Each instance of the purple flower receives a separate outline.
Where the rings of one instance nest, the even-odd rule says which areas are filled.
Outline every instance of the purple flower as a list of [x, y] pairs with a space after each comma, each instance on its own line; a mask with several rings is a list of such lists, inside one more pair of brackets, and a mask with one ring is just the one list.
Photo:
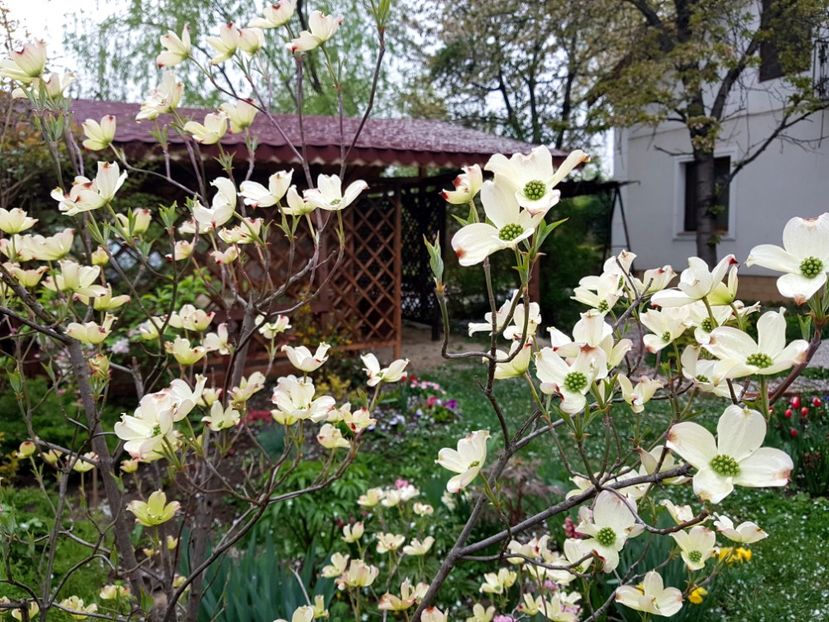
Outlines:
[[493, 622], [515, 622], [515, 618], [509, 615], [504, 615], [498, 614], [493, 620]]

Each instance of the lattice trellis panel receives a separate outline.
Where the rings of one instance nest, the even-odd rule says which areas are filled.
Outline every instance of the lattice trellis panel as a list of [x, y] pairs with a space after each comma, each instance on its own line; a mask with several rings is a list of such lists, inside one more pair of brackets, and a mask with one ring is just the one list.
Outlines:
[[341, 326], [347, 327], [355, 342], [369, 346], [393, 345], [399, 348], [400, 326], [400, 239], [399, 230], [400, 208], [398, 196], [391, 191], [363, 198], [343, 213], [347, 247], [344, 261], [332, 280], [329, 294], [331, 319]]

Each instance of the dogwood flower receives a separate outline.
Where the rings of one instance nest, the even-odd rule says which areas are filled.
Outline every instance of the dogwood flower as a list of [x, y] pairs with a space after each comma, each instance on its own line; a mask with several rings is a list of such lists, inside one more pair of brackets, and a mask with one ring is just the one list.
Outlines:
[[209, 253], [214, 262], [219, 265], [228, 265], [238, 259], [241, 253], [239, 247], [235, 245], [232, 245], [223, 251], [218, 250], [212, 251]]
[[569, 363], [551, 348], [542, 348], [535, 358], [536, 368], [536, 374], [541, 383], [540, 388], [544, 394], [555, 394], [561, 397], [560, 407], [565, 413], [574, 414], [580, 412], [585, 408], [587, 401], [585, 396], [596, 380], [606, 377], [607, 373], [606, 355], [602, 349], [586, 347], [580, 351], [572, 363]]
[[226, 323], [222, 323], [217, 326], [217, 331], [206, 334], [203, 341], [203, 346], [207, 352], [212, 352], [216, 351], [223, 355], [227, 355], [230, 354], [231, 347], [229, 341], [228, 329]]
[[336, 32], [339, 28], [343, 20], [341, 16], [337, 17], [326, 15], [320, 11], [316, 10], [311, 13], [308, 19], [309, 30], [301, 31], [299, 36], [286, 45], [291, 53], [300, 53], [310, 51], [318, 47], [330, 39]]
[[580, 594], [577, 592], [566, 593], [559, 591], [544, 599], [538, 598], [542, 601], [539, 605], [539, 613], [542, 613], [546, 619], [552, 622], [577, 622], [580, 618], [581, 609], [575, 604], [580, 598]]
[[107, 314], [104, 320], [100, 325], [92, 321], [81, 324], [82, 323], [72, 322], [67, 325], [66, 334], [70, 337], [85, 344], [94, 345], [98, 345], [104, 341], [110, 333], [112, 324], [115, 320], [114, 316]]
[[770, 311], [763, 314], [757, 322], [758, 337], [757, 342], [744, 332], [736, 328], [727, 326], [718, 327], [711, 332], [709, 343], [703, 347], [720, 360], [718, 368], [724, 377], [737, 378], [755, 374], [764, 375], [775, 374], [804, 362], [808, 353], [809, 343], [802, 339], [795, 340], [786, 346], [786, 331], [785, 310], [781, 308], [780, 312]]
[[0, 208], [0, 230], [9, 235], [17, 234], [29, 229], [37, 223], [38, 219], [32, 218], [23, 210], [19, 208], [15, 208], [8, 210], [4, 208]]
[[408, 364], [408, 359], [398, 359], [394, 361], [387, 367], [381, 369], [379, 362], [374, 354], [370, 353], [360, 357], [365, 366], [364, 369], [368, 377], [367, 386], [373, 387], [381, 383], [394, 383], [400, 381], [405, 375], [405, 369]]
[[483, 466], [486, 459], [487, 451], [486, 443], [490, 436], [487, 430], [478, 430], [459, 440], [457, 444], [457, 450], [443, 447], [439, 452], [436, 463], [450, 471], [458, 473], [448, 481], [446, 488], [449, 493], [456, 493], [470, 484], [477, 476]]
[[179, 37], [174, 31], [169, 31], [160, 37], [160, 43], [166, 49], [158, 55], [156, 59], [156, 63], [159, 68], [169, 68], [179, 64], [190, 57], [192, 47], [189, 30], [189, 26], [185, 24]]
[[29, 41], [19, 50], [12, 51], [10, 57], [0, 63], [0, 74], [22, 84], [29, 84], [36, 78], [40, 77], [43, 73], [47, 58], [46, 41]]
[[693, 381], [695, 386], [700, 390], [723, 397], [730, 397], [730, 391], [724, 377], [718, 361], [699, 358], [700, 347], [687, 346], [680, 357], [683, 376], [688, 379]]
[[92, 119], [87, 119], [82, 125], [83, 132], [86, 137], [82, 144], [86, 148], [92, 151], [97, 151], [105, 149], [112, 143], [116, 132], [116, 117], [113, 115], [105, 115], [99, 122]]
[[176, 337], [173, 342], [165, 342], [165, 350], [172, 355], [180, 365], [189, 366], [193, 365], [205, 357], [206, 351], [203, 346], [191, 346], [190, 341], [182, 337]]
[[643, 336], [643, 342], [648, 352], [655, 353], [672, 343], [686, 331], [686, 315], [683, 309], [668, 308], [661, 311], [651, 309], [640, 315], [642, 324], [654, 333]]
[[157, 490], [151, 494], [146, 502], [138, 500], [134, 500], [127, 504], [127, 510], [135, 515], [137, 521], [142, 525], [148, 527], [152, 527], [165, 523], [174, 517], [180, 507], [180, 503], [176, 501], [168, 503], [166, 495], [162, 490]]
[[212, 405], [209, 416], [202, 417], [202, 421], [208, 424], [209, 428], [214, 432], [218, 432], [224, 429], [235, 427], [239, 422], [241, 417], [239, 412], [231, 406], [224, 408], [220, 402], [216, 401]]
[[338, 553], [333, 553], [330, 559], [330, 563], [323, 567], [321, 571], [321, 576], [324, 578], [333, 578], [341, 576], [346, 570], [349, 560], [349, 556]]
[[700, 570], [705, 567], [705, 563], [714, 553], [715, 539], [715, 535], [713, 531], [701, 525], [696, 525], [688, 531], [681, 530], [670, 534], [680, 549], [681, 557], [689, 570], [694, 571]]
[[435, 539], [431, 536], [427, 536], [422, 540], [415, 538], [411, 540], [409, 544], [403, 547], [403, 553], [408, 556], [422, 556], [427, 554], [431, 549], [435, 541]]
[[421, 618], [422, 622], [448, 622], [448, 618], [446, 614], [438, 608], [433, 606], [434, 607], [429, 607], [424, 610]]
[[209, 145], [218, 143], [227, 131], [228, 121], [227, 115], [222, 112], [217, 113], [206, 113], [203, 124], [193, 121], [189, 121], [184, 125], [183, 130], [191, 135], [195, 141], [205, 145]]
[[313, 355], [310, 350], [304, 346], [295, 347], [287, 345], [283, 345], [281, 349], [287, 356], [292, 365], [297, 369], [305, 373], [310, 373], [316, 370], [324, 364], [328, 359], [328, 352], [331, 346], [323, 341], [318, 346]]
[[161, 80], [156, 88], [142, 104], [138, 114], [136, 116], [137, 121], [157, 119], [159, 115], [172, 112], [178, 107], [182, 96], [184, 87], [182, 83], [177, 80], [175, 74], [168, 70], [163, 73]]
[[94, 452], [87, 452], [80, 456], [78, 460], [74, 462], [72, 468], [75, 472], [84, 473], [91, 471], [97, 465], [98, 459], [98, 455]]
[[283, 425], [291, 425], [299, 420], [310, 419], [316, 423], [325, 420], [329, 411], [335, 406], [335, 400], [329, 396], [324, 396], [314, 399], [316, 391], [312, 381], [307, 378], [298, 378], [292, 374], [278, 380], [272, 396], [272, 401], [277, 407], [271, 411], [274, 420]]
[[339, 448], [349, 449], [351, 445], [349, 441], [343, 437], [339, 429], [330, 423], [325, 423], [321, 428], [317, 436], [317, 440], [320, 444], [323, 447], [331, 450]]
[[467, 618], [466, 617], [466, 622], [492, 622], [496, 611], [495, 606], [490, 606], [486, 608], [480, 603], [474, 603], [472, 610], [472, 616]]
[[358, 505], [369, 508], [374, 507], [380, 503], [384, 497], [385, 494], [382, 488], [375, 488], [377, 487], [366, 490], [365, 494], [359, 496], [358, 501]]
[[290, 318], [279, 314], [274, 322], [267, 323], [263, 322], [264, 316], [261, 315], [256, 318], [256, 323], [259, 327], [258, 331], [266, 338], [272, 340], [279, 334], [291, 329]]
[[591, 537], [582, 544], [587, 550], [591, 550], [602, 559], [604, 572], [611, 572], [619, 565], [619, 553], [623, 548], [628, 538], [637, 536], [642, 532], [643, 526], [638, 523], [628, 504], [635, 509], [636, 505], [631, 499], [626, 501], [613, 492], [604, 490], [597, 496], [593, 507], [591, 520], [584, 515], [576, 530]]
[[230, 123], [230, 128], [232, 133], [240, 133], [252, 125], [255, 117], [259, 110], [253, 105], [251, 100], [238, 100], [232, 103], [225, 103], [220, 106], [220, 111], [226, 115]]
[[173, 312], [169, 318], [169, 325], [174, 328], [183, 329], [188, 331], [203, 332], [208, 328], [215, 316], [215, 312], [207, 312], [201, 309], [196, 308], [193, 304], [184, 304], [177, 312]]
[[730, 540], [742, 544], [751, 544], [766, 538], [769, 535], [755, 523], [750, 521], [746, 521], [735, 527], [733, 522], [729, 517], [719, 514], [714, 522], [717, 531]]
[[522, 241], [532, 236], [544, 215], [533, 216], [529, 211], [521, 209], [515, 198], [501, 186], [487, 180], [482, 186], [480, 196], [488, 222], [471, 223], [464, 226], [453, 236], [451, 243], [461, 266], [468, 266], [480, 263], [488, 256], [502, 249], [514, 248]]
[[340, 411], [342, 415], [342, 420], [353, 433], [357, 434], [370, 427], [376, 425], [376, 420], [371, 417], [371, 413], [367, 408], [363, 407], [353, 412], [350, 409], [350, 404], [346, 404]]
[[[291, 618], [291, 622], [313, 622], [315, 615], [314, 606], [306, 605], [305, 606], [301, 606], [294, 610]], [[275, 622], [289, 622], [281, 618], [274, 621]]]
[[704, 345], [708, 343], [710, 339], [710, 333], [716, 328], [724, 324], [731, 318], [733, 311], [730, 306], [711, 306], [707, 307], [703, 302], [699, 301], [682, 307], [666, 309], [674, 311], [684, 311], [685, 317], [685, 325], [690, 328], [694, 328], [694, 337], [697, 343]]
[[502, 594], [512, 586], [517, 579], [517, 573], [506, 568], [500, 568], [497, 573], [486, 573], [484, 576], [484, 582], [479, 589], [480, 593], [497, 594]]
[[462, 167], [464, 172], [456, 177], [453, 181], [454, 190], [449, 191], [445, 190], [440, 193], [443, 199], [451, 204], [466, 204], [473, 200], [481, 188], [483, 181], [482, 172], [480, 166], [476, 164], [468, 167]]
[[135, 208], [129, 215], [121, 214], [116, 214], [116, 220], [121, 229], [120, 233], [125, 237], [130, 238], [139, 237], [147, 231], [152, 221], [152, 214], [149, 209], [143, 208]]
[[353, 543], [359, 540], [364, 535], [364, 524], [361, 522], [356, 522], [353, 524], [346, 524], [343, 528], [343, 535], [341, 539], [347, 543]]
[[678, 506], [668, 499], [660, 500], [660, 505], [666, 508], [669, 514], [676, 524], [686, 523], [694, 518], [694, 514], [690, 505], [682, 505]]
[[377, 541], [376, 549], [378, 553], [382, 554], [395, 551], [401, 547], [405, 540], [405, 536], [397, 534], [380, 532], [376, 535]]
[[423, 587], [426, 584], [421, 583], [416, 586], [412, 585], [408, 578], [401, 583], [399, 597], [391, 593], [387, 592], [381, 596], [377, 607], [382, 611], [404, 611], [414, 605], [425, 593]]
[[35, 269], [21, 269], [18, 264], [8, 263], [8, 262], [3, 265], [8, 271], [18, 282], [21, 286], [28, 288], [34, 288], [38, 284], [48, 268], [46, 265]]
[[[496, 362], [494, 378], [499, 380], [503, 379], [519, 377], [525, 374], [529, 367], [533, 351], [533, 340], [529, 337], [523, 345], [517, 340], [512, 342], [509, 354], [500, 349], [496, 351]], [[520, 351], [516, 354], [515, 353], [520, 347]], [[511, 360], [507, 360], [514, 354]]]
[[287, 191], [286, 196], [287, 207], [284, 206], [281, 208], [283, 213], [287, 215], [300, 216], [311, 213], [315, 210], [315, 206], [304, 198], [300, 196], [296, 189], [292, 184]]
[[313, 188], [304, 192], [304, 198], [306, 202], [317, 208], [329, 211], [339, 211], [352, 204], [364, 190], [368, 189], [368, 184], [362, 180], [353, 181], [343, 192], [339, 176], [319, 174], [317, 181], [317, 188]]
[[236, 190], [232, 181], [224, 176], [214, 179], [211, 183], [217, 190], [212, 200], [210, 209], [197, 202], [193, 205], [192, 210], [194, 219], [199, 226], [199, 232], [203, 233], [223, 225], [233, 217], [236, 207]]
[[61, 292], [72, 292], [74, 298], [83, 302], [88, 302], [89, 297], [103, 296], [108, 291], [105, 287], [95, 283], [101, 272], [100, 266], [83, 266], [71, 260], [60, 260], [60, 272], [50, 276], [44, 281], [44, 287], [52, 291]]
[[824, 213], [816, 218], [807, 219], [795, 217], [788, 221], [783, 230], [783, 247], [769, 244], [763, 244], [753, 248], [746, 261], [747, 266], [758, 265], [762, 267], [784, 273], [777, 281], [778, 290], [782, 296], [794, 299], [797, 304], [803, 304], [826, 284], [829, 270], [829, 213]]
[[[688, 268], [681, 273], [677, 289], [668, 289], [657, 292], [651, 298], [652, 304], [662, 307], [674, 307], [681, 306], [705, 299], [712, 305], [728, 304], [733, 301], [736, 294], [736, 275], [737, 261], [733, 254], [726, 255], [711, 271], [705, 261], [697, 257], [688, 258]], [[729, 282], [727, 286], [722, 280], [729, 274]]]
[[216, 55], [210, 60], [211, 64], [219, 64], [229, 59], [235, 55], [236, 51], [240, 44], [242, 34], [239, 28], [230, 22], [221, 26], [219, 32], [219, 36], [211, 36], [207, 38], [207, 43], [216, 51]]
[[86, 605], [83, 599], [75, 595], [73, 595], [63, 599], [60, 603], [60, 607], [68, 611], [72, 619], [77, 620], [85, 620], [89, 618], [89, 614], [97, 613], [98, 609], [97, 604], [93, 603]]
[[351, 561], [346, 571], [341, 575], [340, 580], [341, 590], [344, 587], [361, 588], [370, 586], [374, 581], [379, 573], [379, 569], [375, 566], [367, 564], [362, 559], [356, 559]]
[[254, 372], [249, 376], [241, 378], [238, 386], [234, 387], [230, 390], [230, 398], [231, 404], [239, 408], [243, 407], [250, 399], [253, 395], [264, 388], [265, 384], [265, 377], [263, 373], [259, 372]]
[[296, 5], [296, 0], [277, 0], [275, 3], [266, 5], [263, 11], [263, 17], [252, 20], [249, 27], [265, 29], [277, 28], [288, 23], [295, 11]]
[[168, 261], [182, 261], [188, 259], [192, 254], [195, 247], [193, 242], [185, 240], [179, 240], [175, 242], [173, 253], [167, 254], [165, 256]]
[[641, 585], [635, 586], [624, 585], [618, 588], [615, 593], [616, 602], [632, 609], [665, 617], [670, 617], [676, 614], [682, 607], [683, 600], [681, 591], [672, 587], [665, 588], [661, 575], [655, 571], [650, 571], [645, 576]]
[[543, 215], [560, 200], [560, 191], [553, 188], [576, 167], [590, 158], [581, 149], [571, 153], [554, 173], [552, 156], [548, 148], [543, 145], [533, 149], [528, 155], [517, 153], [508, 158], [501, 154], [492, 155], [484, 169], [494, 172], [496, 183], [505, 185], [513, 190], [516, 202], [534, 216]]
[[244, 203], [255, 208], [258, 207], [269, 207], [275, 205], [284, 197], [288, 190], [293, 174], [293, 170], [279, 171], [271, 175], [268, 179], [268, 188], [254, 181], [245, 181], [240, 184], [240, 193], [244, 198]]
[[619, 276], [606, 274], [601, 276], [591, 275], [581, 278], [578, 285], [573, 291], [572, 299], [591, 307], [603, 314], [610, 312], [625, 292], [620, 286]]
[[126, 179], [127, 171], [121, 173], [117, 163], [98, 162], [98, 169], [94, 181], [82, 176], [75, 177], [69, 192], [65, 194], [61, 188], [56, 188], [52, 191], [50, 196], [59, 203], [59, 210], [69, 216], [84, 212], [98, 209], [111, 201]]
[[98, 597], [104, 600], [128, 600], [131, 596], [130, 590], [127, 586], [116, 584], [107, 584], [101, 590]]
[[730, 404], [719, 419], [717, 430], [717, 439], [705, 428], [695, 422], [683, 422], [673, 425], [668, 432], [666, 445], [698, 470], [693, 479], [694, 492], [703, 499], [718, 503], [732, 492], [735, 485], [750, 487], [783, 486], [787, 484], [793, 465], [791, 458], [779, 449], [761, 446], [766, 433], [766, 420], [759, 412]]
[[644, 377], [639, 381], [635, 387], [627, 376], [620, 373], [617, 378], [622, 391], [623, 398], [630, 406], [634, 413], [640, 413], [644, 411], [644, 404], [648, 402], [653, 396], [657, 390], [663, 386], [661, 381]]

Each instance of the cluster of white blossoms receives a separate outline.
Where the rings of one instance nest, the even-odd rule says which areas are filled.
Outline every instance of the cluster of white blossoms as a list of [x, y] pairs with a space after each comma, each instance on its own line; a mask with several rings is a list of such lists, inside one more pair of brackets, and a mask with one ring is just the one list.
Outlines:
[[[679, 276], [670, 265], [634, 272], [635, 254], [626, 250], [606, 261], [601, 274], [582, 278], [572, 298], [588, 307], [570, 333], [550, 326], [547, 339], [538, 335], [542, 322], [538, 305], [520, 289], [486, 315], [483, 322], [470, 322], [469, 333], [494, 332], [511, 344], [507, 350], [492, 350], [483, 362], [495, 364], [494, 379], [521, 378], [532, 386], [536, 406], [547, 418], [559, 418], [578, 436], [598, 416], [609, 416], [613, 403], [626, 404], [635, 417], [643, 415], [651, 399], [675, 399], [680, 393], [707, 394], [730, 400], [719, 419], [716, 436], [693, 418], [692, 408], [677, 412], [663, 444], [637, 448], [639, 465], [616, 466], [611, 472], [572, 475], [578, 487], [566, 496], [571, 500], [584, 499], [575, 533], [565, 540], [561, 552], [548, 550], [546, 538], [510, 542], [509, 549], [520, 555], [507, 561], [524, 565], [530, 575], [556, 584], [545, 614], [551, 620], [577, 620], [579, 615], [578, 594], [567, 594], [567, 585], [597, 562], [602, 572], [616, 572], [625, 543], [647, 528], [637, 507], [654, 488], [655, 477], [668, 470], [673, 473], [659, 478], [663, 485], [681, 485], [692, 480], [693, 490], [704, 504], [696, 514], [690, 506], [675, 507], [667, 498], [662, 502], [678, 525], [670, 534], [689, 572], [700, 572], [723, 559], [715, 531], [706, 526], [711, 504], [718, 504], [737, 487], [777, 487], [787, 485], [793, 466], [791, 458], [779, 449], [764, 447], [769, 377], [805, 364], [811, 348], [805, 339], [787, 341], [785, 309], [768, 310], [754, 318], [760, 304], [747, 305], [738, 299], [738, 259], [730, 254], [712, 267], [694, 256]], [[561, 198], [555, 187], [586, 156], [576, 151], [554, 170], [550, 153], [541, 146], [528, 155], [493, 156], [484, 169], [495, 174], [487, 181], [479, 167], [467, 167], [443, 196], [450, 204], [469, 204], [471, 214], [451, 241], [461, 266], [478, 264], [500, 249], [515, 253], [518, 270], [526, 268], [540, 247], [535, 239], [546, 232], [545, 215]], [[824, 317], [829, 259], [829, 213], [812, 219], [794, 218], [785, 226], [782, 248], [764, 244], [753, 249], [746, 262], [785, 273], [778, 281], [779, 292], [799, 304], [809, 303], [813, 316]], [[485, 468], [489, 431], [479, 430], [458, 441], [457, 449], [442, 449], [436, 462], [453, 473], [446, 488], [456, 493], [482, 477], [482, 494], [492, 495]], [[659, 572], [649, 571], [639, 585], [625, 585], [616, 591], [617, 603], [655, 615], [671, 616], [682, 608], [683, 592], [664, 585]], [[745, 545], [767, 536], [756, 524], [747, 521], [735, 529], [730, 518], [719, 517], [715, 525], [723, 537]], [[539, 611], [531, 592], [518, 610]], [[486, 217], [479, 223], [477, 197]], [[502, 579], [495, 573], [491, 578], [494, 590]], [[685, 595], [701, 598], [702, 587]], [[633, 321], [641, 327], [638, 331], [628, 328]]]

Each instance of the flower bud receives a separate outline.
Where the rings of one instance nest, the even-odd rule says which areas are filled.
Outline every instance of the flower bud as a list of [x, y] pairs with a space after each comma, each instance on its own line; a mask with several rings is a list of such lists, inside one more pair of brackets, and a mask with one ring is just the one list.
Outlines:
[[26, 458], [31, 456], [35, 453], [36, 449], [35, 443], [29, 440], [26, 440], [21, 443], [18, 450], [17, 455], [18, 458]]

